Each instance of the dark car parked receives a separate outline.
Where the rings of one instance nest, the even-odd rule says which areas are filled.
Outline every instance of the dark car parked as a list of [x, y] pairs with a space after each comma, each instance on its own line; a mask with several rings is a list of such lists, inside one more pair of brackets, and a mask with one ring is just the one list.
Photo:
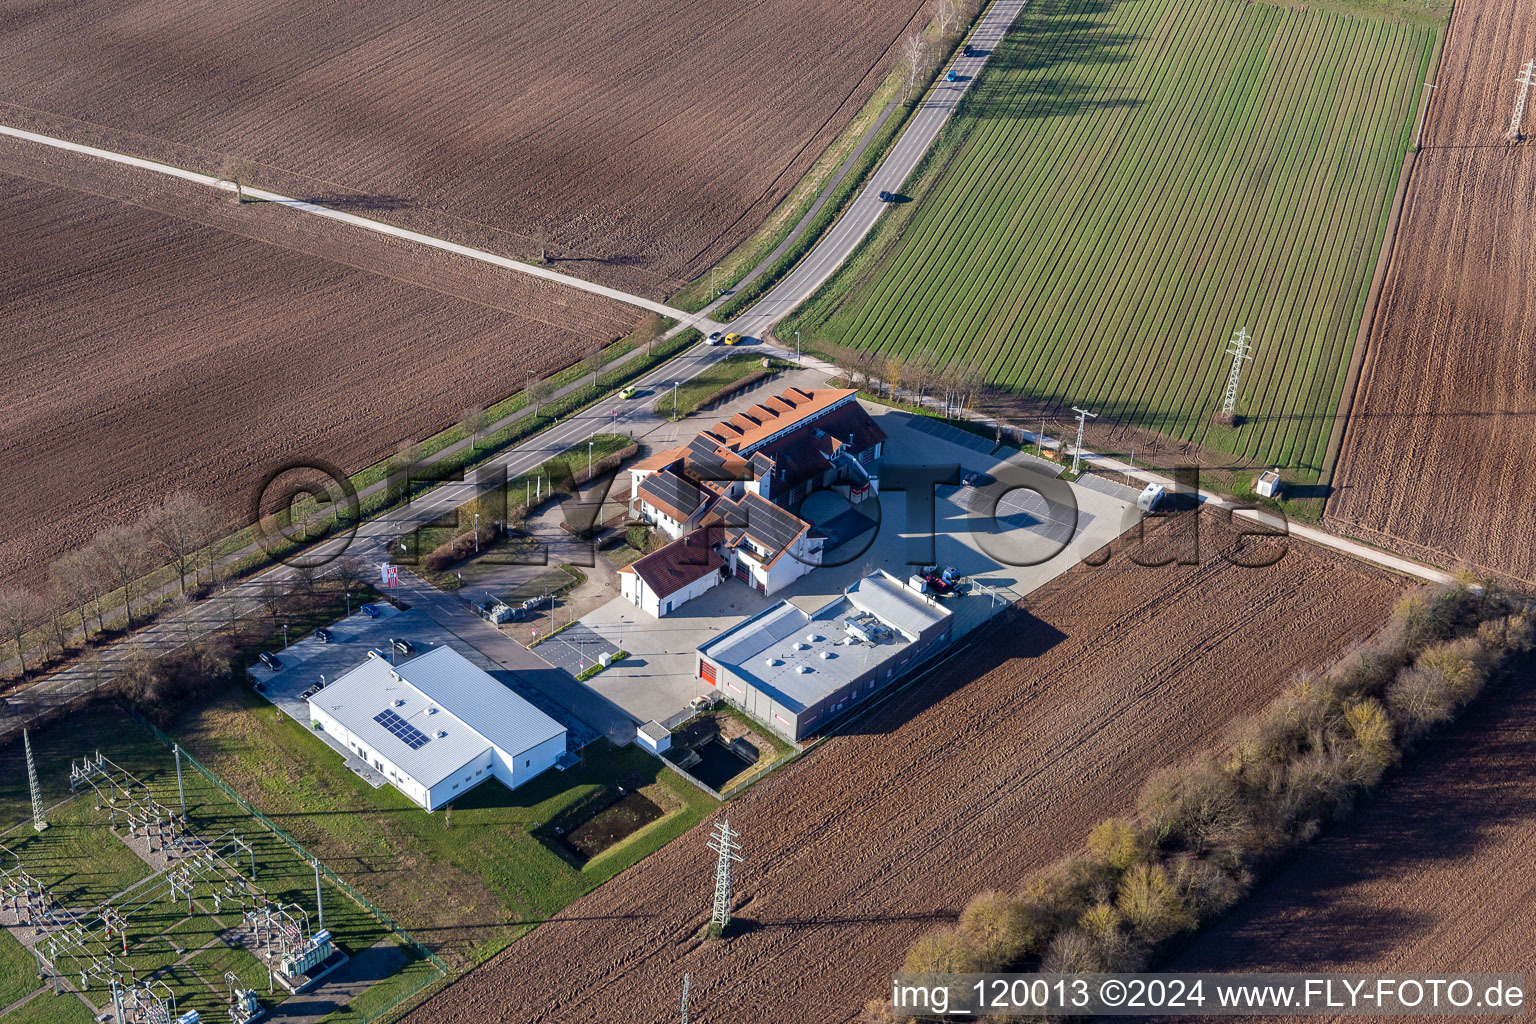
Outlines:
[[258, 656], [262, 664], [274, 672], [280, 671], [282, 667], [282, 663], [278, 657], [270, 652], [262, 651]]

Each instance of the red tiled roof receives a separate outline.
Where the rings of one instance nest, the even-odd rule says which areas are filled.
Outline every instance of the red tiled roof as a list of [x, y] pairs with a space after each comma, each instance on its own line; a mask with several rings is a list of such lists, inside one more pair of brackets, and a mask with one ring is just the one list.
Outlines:
[[707, 532], [701, 528], [632, 563], [632, 569], [658, 597], [665, 598], [712, 572], [718, 572], [726, 563], [708, 541]]

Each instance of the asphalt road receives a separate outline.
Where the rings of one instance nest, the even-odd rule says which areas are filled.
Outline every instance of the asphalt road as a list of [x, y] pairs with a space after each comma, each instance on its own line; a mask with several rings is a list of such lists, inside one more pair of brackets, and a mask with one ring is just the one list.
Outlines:
[[[263, 574], [237, 582], [213, 598], [189, 605], [179, 613], [167, 614], [126, 641], [116, 643], [57, 671], [12, 698], [26, 710], [50, 708], [67, 702], [114, 675], [119, 667], [142, 653], [163, 654], [212, 633], [261, 608], [263, 590], [268, 581], [280, 585], [293, 582], [295, 570], [281, 564]], [[631, 433], [637, 439], [670, 424], [652, 411], [652, 402], [675, 381], [686, 381], [715, 361], [743, 349], [697, 345], [638, 379], [635, 386], [646, 394], [626, 402], [616, 398], [593, 406], [487, 462], [488, 467], [504, 467], [509, 480], [600, 432]], [[310, 550], [309, 556], [351, 554], [368, 566], [384, 561], [390, 540], [463, 504], [475, 496], [475, 482], [442, 484], [408, 505], [387, 512], [361, 525], [352, 539], [335, 538]], [[509, 651], [494, 644], [487, 656], [512, 662], [504, 667], [520, 670], [541, 666], [558, 675], [564, 675], [528, 650], [510, 660], [497, 657]], [[0, 736], [17, 728], [22, 716], [16, 714], [0, 722]], [[607, 714], [591, 724], [606, 734], [616, 725]], [[573, 714], [593, 710], [572, 708]]]
[[1025, 0], [998, 0], [978, 23], [968, 41], [977, 53], [971, 58], [958, 54], [944, 70], [956, 72], [957, 82], [946, 82], [944, 71], [903, 130], [895, 144], [838, 221], [805, 258], [763, 298], [730, 324], [729, 329], [751, 337], [763, 338], [773, 325], [810, 297], [836, 271], [868, 233], [888, 204], [879, 200], [881, 191], [897, 194], [932, 145], [949, 118], [1025, 6]]

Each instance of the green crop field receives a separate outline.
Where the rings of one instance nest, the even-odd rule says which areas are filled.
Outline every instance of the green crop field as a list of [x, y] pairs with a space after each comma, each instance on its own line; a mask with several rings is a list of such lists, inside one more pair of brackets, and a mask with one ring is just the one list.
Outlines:
[[[1316, 478], [1323, 459], [1428, 68], [1442, 30], [1441, 18], [1387, 3], [1373, 8], [1222, 0], [1033, 0], [993, 59], [964, 107], [862, 250], [777, 333], [798, 329], [815, 345], [874, 349], [904, 362], [928, 358], [952, 370], [969, 366], [1006, 393], [1020, 418], [1083, 405], [1101, 414], [1103, 423], [1132, 425]], [[1254, 357], [1242, 376], [1236, 429], [1215, 425], [1230, 365], [1226, 343], [1243, 326], [1254, 336]]]

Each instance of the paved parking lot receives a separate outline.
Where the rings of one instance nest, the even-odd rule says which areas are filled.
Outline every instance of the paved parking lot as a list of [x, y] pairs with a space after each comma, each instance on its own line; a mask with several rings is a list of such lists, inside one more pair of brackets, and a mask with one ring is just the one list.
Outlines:
[[577, 623], [537, 645], [535, 649], [543, 659], [575, 676], [598, 662], [602, 654], [615, 655], [620, 648], [594, 631], [582, 622]]

